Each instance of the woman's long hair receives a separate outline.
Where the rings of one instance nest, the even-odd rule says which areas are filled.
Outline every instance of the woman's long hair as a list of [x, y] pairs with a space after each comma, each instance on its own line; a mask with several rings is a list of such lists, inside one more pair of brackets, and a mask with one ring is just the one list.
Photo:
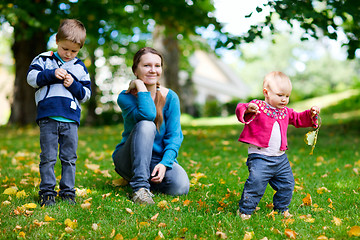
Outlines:
[[[156, 117], [154, 121], [154, 122], [158, 131], [160, 131], [160, 127], [163, 121], [163, 108], [165, 104], [165, 99], [162, 95], [160, 89], [160, 82], [158, 81], [156, 85], [156, 95], [154, 101], [156, 108]], [[161, 65], [163, 68], [163, 58], [160, 52], [150, 47], [146, 47], [142, 48], [134, 55], [132, 69], [133, 73], [135, 74], [137, 68], [139, 63], [142, 56], [148, 53], [151, 53], [157, 55], [161, 58]]]

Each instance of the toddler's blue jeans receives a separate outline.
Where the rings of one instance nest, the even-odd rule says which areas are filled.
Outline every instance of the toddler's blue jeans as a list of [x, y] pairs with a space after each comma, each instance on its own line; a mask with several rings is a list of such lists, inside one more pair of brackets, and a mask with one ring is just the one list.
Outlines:
[[281, 212], [288, 210], [291, 201], [295, 183], [292, 171], [286, 154], [279, 156], [267, 156], [259, 154], [250, 154], [247, 160], [247, 164], [249, 172], [249, 176], [245, 183], [243, 192], [239, 204], [240, 212], [246, 214], [251, 215], [255, 210], [266, 189], [268, 183], [276, 192], [273, 197], [274, 210]]
[[130, 185], [134, 192], [135, 192], [141, 188], [144, 188], [172, 195], [180, 195], [187, 194], [189, 190], [189, 180], [186, 172], [178, 163], [174, 162], [171, 168], [167, 167], [166, 173], [162, 182], [157, 184], [150, 182], [151, 173], [156, 165], [162, 160], [162, 156], [159, 156], [153, 153], [153, 146], [156, 133], [156, 127], [154, 122], [144, 120], [137, 123], [134, 127], [127, 140], [124, 145], [114, 151], [113, 156], [112, 154], [116, 172], [129, 182]]
[[58, 148], [59, 150], [59, 158], [61, 161], [62, 168], [61, 175], [61, 179], [59, 185], [60, 189], [59, 196], [68, 195], [75, 196], [75, 189], [74, 189], [77, 154], [76, 154], [78, 142], [78, 124], [76, 123], [59, 122], [52, 119], [47, 118], [39, 121], [40, 133], [40, 145], [41, 149], [40, 158], [40, 163], [39, 167], [41, 179], [39, 195], [57, 195], [57, 193], [54, 189], [56, 184], [56, 177], [54, 171], [54, 167], [57, 161]]

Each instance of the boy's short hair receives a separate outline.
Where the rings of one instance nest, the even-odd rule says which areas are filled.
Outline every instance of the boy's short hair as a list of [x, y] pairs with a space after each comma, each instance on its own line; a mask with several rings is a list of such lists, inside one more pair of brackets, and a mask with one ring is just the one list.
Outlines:
[[57, 42], [63, 40], [68, 40], [80, 45], [80, 48], [82, 48], [84, 44], [86, 37], [86, 29], [82, 22], [78, 20], [74, 19], [63, 19], [65, 20], [61, 20], [60, 25], [58, 29], [58, 31], [56, 35], [56, 40]]

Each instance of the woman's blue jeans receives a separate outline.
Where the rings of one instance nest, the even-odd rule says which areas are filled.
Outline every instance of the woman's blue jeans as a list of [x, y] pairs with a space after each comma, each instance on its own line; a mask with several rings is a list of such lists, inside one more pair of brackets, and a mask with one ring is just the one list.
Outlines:
[[135, 192], [141, 188], [149, 189], [163, 193], [173, 195], [180, 195], [187, 194], [189, 190], [189, 181], [188, 176], [184, 169], [174, 161], [172, 168], [167, 167], [166, 173], [162, 182], [157, 184], [150, 181], [151, 173], [156, 165], [161, 161], [162, 157], [153, 153], [153, 146], [156, 133], [156, 127], [154, 122], [144, 120], [137, 123], [134, 127], [127, 140], [124, 145], [114, 151], [113, 158], [116, 172], [129, 182], [130, 185], [134, 192]]
[[241, 199], [239, 203], [240, 212], [246, 214], [252, 214], [255, 210], [266, 189], [268, 183], [276, 192], [273, 197], [274, 210], [282, 212], [288, 210], [291, 201], [295, 183], [292, 171], [286, 154], [279, 156], [267, 156], [259, 154], [250, 154], [247, 160], [247, 164], [249, 172], [249, 176], [245, 183]]

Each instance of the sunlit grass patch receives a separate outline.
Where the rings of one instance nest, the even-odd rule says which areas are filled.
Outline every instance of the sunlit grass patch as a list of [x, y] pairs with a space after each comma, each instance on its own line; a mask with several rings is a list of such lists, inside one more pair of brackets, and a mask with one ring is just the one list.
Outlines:
[[[128, 185], [123, 187], [121, 179], [115, 172], [111, 157], [112, 151], [121, 139], [122, 125], [109, 127], [80, 127], [76, 181], [77, 195], [77, 205], [71, 206], [56, 198], [57, 203], [55, 207], [41, 209], [38, 203], [39, 171], [39, 128], [0, 128], [0, 211], [1, 239], [81, 239], [161, 239], [161, 235], [166, 239], [214, 239], [224, 237], [228, 239], [244, 239], [245, 234], [253, 239], [287, 239], [287, 234], [296, 233], [296, 239], [316, 239], [321, 236], [338, 239], [349, 239], [349, 230], [360, 223], [359, 204], [359, 185], [360, 153], [359, 149], [360, 129], [358, 120], [340, 125], [324, 123], [320, 130], [317, 144], [313, 155], [309, 155], [311, 147], [305, 144], [304, 137], [308, 129], [289, 128], [289, 149], [287, 153], [296, 179], [296, 185], [289, 211], [294, 215], [289, 221], [280, 215], [272, 213], [271, 205], [274, 192], [269, 186], [258, 206], [259, 208], [248, 221], [242, 221], [236, 214], [244, 183], [248, 175], [246, 163], [247, 146], [237, 141], [243, 125], [239, 124], [220, 126], [183, 126], [184, 140], [178, 159], [189, 175], [191, 187], [188, 195], [178, 197], [156, 194], [154, 206], [139, 206], [130, 201], [132, 192]], [[5, 189], [16, 187], [15, 193], [5, 194]], [[59, 179], [61, 167], [58, 161], [55, 170]], [[304, 200], [309, 194], [312, 203], [304, 206]], [[38, 205], [33, 209], [24, 207], [31, 202]]]

